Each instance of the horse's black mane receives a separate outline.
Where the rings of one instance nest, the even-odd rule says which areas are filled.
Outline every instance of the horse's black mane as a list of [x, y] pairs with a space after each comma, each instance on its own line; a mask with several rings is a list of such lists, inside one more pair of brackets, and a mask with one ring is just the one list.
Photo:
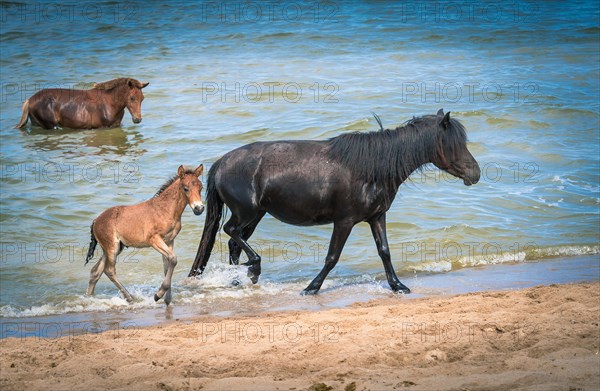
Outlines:
[[[179, 175], [175, 175], [167, 180], [159, 189], [154, 196], [154, 198], [158, 197], [161, 194], [172, 184], [178, 179], [179, 179]], [[192, 174], [194, 173], [194, 169], [185, 168], [185, 174]]]
[[343, 134], [329, 140], [329, 156], [356, 173], [358, 177], [368, 183], [377, 183], [383, 186], [389, 185], [396, 178], [406, 178], [415, 170], [419, 169], [425, 162], [429, 162], [440, 149], [440, 140], [438, 132], [443, 131], [441, 142], [445, 150], [452, 151], [460, 145], [466, 143], [467, 137], [463, 125], [457, 120], [450, 118], [449, 126], [444, 130], [439, 125], [443, 117], [436, 115], [427, 115], [411, 119], [393, 130], [387, 129], [363, 133], [359, 132]]

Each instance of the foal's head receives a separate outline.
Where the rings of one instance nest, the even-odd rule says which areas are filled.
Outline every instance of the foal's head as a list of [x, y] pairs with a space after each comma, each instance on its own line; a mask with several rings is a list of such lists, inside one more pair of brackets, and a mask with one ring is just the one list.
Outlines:
[[134, 79], [128, 79], [127, 81], [128, 91], [126, 103], [126, 106], [132, 117], [132, 121], [137, 124], [142, 121], [141, 105], [144, 98], [142, 90], [144, 88], [149, 84], [148, 82], [144, 83]]
[[464, 127], [456, 120], [450, 118], [450, 112], [445, 114], [441, 108], [436, 116], [432, 116], [438, 127], [437, 149], [432, 162], [436, 166], [452, 175], [462, 179], [465, 185], [469, 186], [478, 182], [480, 177], [480, 167], [470, 152], [467, 147], [467, 139]]
[[204, 206], [202, 201], [201, 192], [203, 187], [201, 181], [197, 178], [203, 173], [203, 166], [202, 164], [194, 170], [186, 170], [183, 166], [179, 166], [178, 170], [179, 184], [181, 191], [183, 191], [186, 197], [188, 204], [193, 211], [195, 215], [200, 215], [204, 210]]

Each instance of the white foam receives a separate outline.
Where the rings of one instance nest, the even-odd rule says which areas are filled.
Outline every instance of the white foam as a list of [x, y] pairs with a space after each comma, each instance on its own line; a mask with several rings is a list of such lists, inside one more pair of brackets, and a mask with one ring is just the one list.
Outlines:
[[27, 308], [18, 309], [10, 305], [0, 307], [0, 317], [32, 317], [70, 313], [87, 312], [101, 312], [147, 308], [154, 304], [153, 297], [149, 296], [141, 296], [139, 291], [131, 290], [130, 292], [134, 298], [134, 303], [130, 304], [123, 298], [114, 296], [113, 297], [91, 296], [79, 295], [69, 299], [54, 304], [50, 303], [39, 306], [34, 306]]
[[[237, 301], [248, 298], [274, 298], [284, 304], [289, 301], [290, 309], [297, 301], [296, 296], [309, 282], [309, 278], [299, 281], [275, 282], [262, 278], [259, 284], [254, 285], [246, 275], [248, 268], [217, 263], [206, 270], [200, 278], [186, 278], [174, 282], [173, 293], [173, 302], [178, 304], [203, 305], [220, 300], [230, 300]], [[91, 296], [76, 294], [58, 302], [23, 308], [13, 305], [0, 306], [0, 318], [16, 318], [88, 312], [122, 312], [163, 307], [164, 301], [154, 302], [153, 297], [156, 287], [156, 282], [149, 281], [145, 284], [130, 286], [129, 290], [135, 301], [132, 305], [121, 297], [115, 288], [114, 293]], [[428, 262], [412, 263], [404, 268], [404, 271], [435, 273], [450, 272], [454, 269], [496, 264], [522, 262], [555, 257], [565, 257], [600, 254], [600, 245], [582, 245], [578, 246], [558, 246], [528, 249], [517, 252], [499, 252], [487, 255], [477, 254], [455, 259], [436, 259]], [[385, 279], [375, 273], [362, 273], [357, 275], [343, 276], [328, 276], [322, 289], [342, 289], [355, 295], [354, 287], [360, 287], [356, 293], [364, 292], [370, 294], [387, 293], [388, 289]], [[233, 285], [233, 281], [238, 281], [240, 285]], [[271, 303], [272, 299], [266, 300]]]
[[485, 265], [508, 263], [523, 262], [544, 259], [542, 258], [565, 257], [600, 254], [600, 246], [583, 246], [560, 246], [541, 248], [534, 248], [516, 252], [496, 252], [484, 255], [480, 254], [473, 254], [466, 257], [462, 257], [455, 259], [437, 259], [433, 261], [416, 263], [405, 268], [409, 271], [435, 273], [448, 272], [457, 268], [473, 267]]

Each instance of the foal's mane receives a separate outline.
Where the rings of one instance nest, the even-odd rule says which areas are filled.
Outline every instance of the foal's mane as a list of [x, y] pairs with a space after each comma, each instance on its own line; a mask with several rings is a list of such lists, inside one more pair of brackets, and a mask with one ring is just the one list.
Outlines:
[[[155, 198], [159, 196], [161, 194], [178, 179], [179, 179], [179, 175], [174, 175], [174, 176], [170, 178], [165, 182], [163, 184], [155, 194], [153, 197]], [[194, 169], [186, 168], [184, 174], [194, 174]]]
[[126, 84], [131, 81], [133, 85], [138, 88], [142, 88], [143, 84], [139, 81], [135, 79], [131, 78], [119, 78], [107, 81], [98, 83], [94, 83], [92, 87], [93, 89], [102, 90], [110, 90], [116, 87]]
[[[448, 126], [445, 130], [439, 126], [443, 117], [436, 115], [427, 115], [419, 117], [415, 117], [394, 129], [384, 129], [376, 131], [347, 133], [329, 139], [329, 157], [336, 160], [356, 174], [360, 178], [368, 183], [377, 183], [383, 186], [389, 185], [394, 178], [407, 178], [414, 170], [418, 170], [425, 163], [432, 161], [436, 154], [443, 153], [442, 144], [446, 150], [452, 150], [466, 143], [467, 136], [463, 125], [457, 120], [451, 118]], [[440, 131], [443, 132], [440, 138]]]

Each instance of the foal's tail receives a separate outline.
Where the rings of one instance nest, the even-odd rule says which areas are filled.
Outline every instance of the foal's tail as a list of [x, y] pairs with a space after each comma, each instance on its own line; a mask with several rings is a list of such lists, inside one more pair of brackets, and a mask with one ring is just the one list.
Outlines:
[[17, 129], [22, 128], [26, 123], [28, 119], [29, 113], [29, 99], [28, 99], [24, 101], [22, 108], [22, 114], [21, 118], [19, 122], [15, 127]]
[[215, 175], [222, 160], [218, 160], [211, 168], [208, 175], [206, 204], [207, 204], [205, 224], [202, 236], [194, 262], [188, 276], [193, 277], [202, 274], [210, 257], [223, 213], [224, 202], [220, 197], [216, 188], [215, 181]]
[[90, 227], [91, 236], [91, 240], [86, 258], [85, 265], [93, 258], [95, 250], [97, 243], [97, 241], [93, 232], [93, 230], [94, 222], [93, 221]]

